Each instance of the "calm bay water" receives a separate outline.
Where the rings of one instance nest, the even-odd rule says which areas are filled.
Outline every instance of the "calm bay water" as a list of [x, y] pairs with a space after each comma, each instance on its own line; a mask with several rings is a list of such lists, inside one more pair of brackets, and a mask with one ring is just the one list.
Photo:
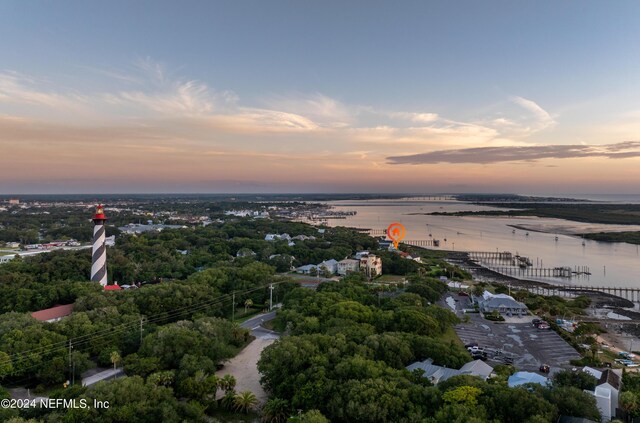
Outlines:
[[[343, 220], [329, 220], [330, 225], [378, 229], [386, 229], [391, 222], [401, 222], [407, 230], [406, 240], [420, 240], [437, 239], [442, 242], [439, 249], [461, 251], [508, 251], [529, 257], [535, 266], [548, 268], [564, 266], [574, 267], [589, 266], [591, 276], [580, 276], [569, 279], [540, 279], [551, 282], [576, 285], [633, 287], [640, 288], [640, 247], [625, 243], [607, 243], [585, 240], [585, 246], [579, 233], [606, 231], [640, 230], [640, 225], [608, 225], [573, 222], [565, 220], [530, 217], [521, 218], [454, 216], [431, 216], [423, 213], [442, 212], [492, 210], [496, 208], [454, 201], [420, 201], [409, 199], [405, 200], [370, 200], [356, 201], [350, 200], [330, 202], [337, 210], [357, 211], [356, 215]], [[528, 230], [515, 229], [508, 225], [525, 226]]]

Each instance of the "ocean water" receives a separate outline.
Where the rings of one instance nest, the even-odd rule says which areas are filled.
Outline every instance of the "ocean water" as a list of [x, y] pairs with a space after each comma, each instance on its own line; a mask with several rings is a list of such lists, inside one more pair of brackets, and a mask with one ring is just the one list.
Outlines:
[[[580, 233], [603, 231], [640, 230], [640, 226], [595, 224], [574, 222], [561, 219], [545, 219], [534, 217], [515, 218], [463, 216], [432, 216], [425, 213], [473, 210], [486, 210], [495, 208], [454, 201], [422, 201], [408, 199], [404, 200], [388, 200], [338, 201], [330, 202], [337, 210], [356, 211], [356, 215], [343, 220], [329, 220], [329, 224], [334, 225], [376, 229], [386, 229], [391, 222], [401, 222], [407, 230], [405, 240], [441, 239], [440, 249], [460, 251], [508, 251], [529, 257], [535, 266], [549, 268], [567, 266], [573, 269], [577, 267], [588, 267], [592, 275], [561, 279], [546, 278], [547, 282], [592, 286], [640, 287], [640, 246], [624, 243], [608, 243], [586, 240], [584, 245]], [[513, 225], [527, 228], [514, 230]]]

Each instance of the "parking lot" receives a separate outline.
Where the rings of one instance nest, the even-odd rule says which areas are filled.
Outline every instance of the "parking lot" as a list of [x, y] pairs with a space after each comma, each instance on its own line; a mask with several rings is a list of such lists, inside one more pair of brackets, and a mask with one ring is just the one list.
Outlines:
[[[580, 354], [552, 330], [539, 330], [529, 323], [529, 319], [523, 319], [528, 323], [498, 323], [485, 320], [477, 313], [467, 313], [470, 319], [469, 323], [458, 324], [455, 328], [456, 332], [464, 344], [476, 342], [479, 347], [491, 350], [504, 350], [504, 356], [512, 356], [514, 366], [521, 370], [536, 371], [541, 364], [546, 364], [554, 368], [568, 368], [572, 367], [568, 361], [580, 358]], [[455, 298], [458, 317], [464, 316], [462, 309], [471, 307], [466, 297]], [[503, 362], [498, 356], [494, 361], [490, 353], [488, 362], [493, 365]]]

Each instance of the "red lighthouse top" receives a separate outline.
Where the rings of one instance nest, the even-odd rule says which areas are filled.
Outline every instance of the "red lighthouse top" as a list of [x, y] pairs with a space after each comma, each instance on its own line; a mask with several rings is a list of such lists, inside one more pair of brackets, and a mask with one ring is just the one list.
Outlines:
[[104, 213], [104, 209], [102, 204], [98, 204], [96, 208], [96, 212], [93, 219], [96, 220], [107, 220], [107, 219]]

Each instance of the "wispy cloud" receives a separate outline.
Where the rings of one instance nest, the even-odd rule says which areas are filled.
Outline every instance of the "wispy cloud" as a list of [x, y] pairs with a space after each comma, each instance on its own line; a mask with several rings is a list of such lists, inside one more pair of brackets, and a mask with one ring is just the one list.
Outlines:
[[485, 164], [504, 162], [533, 162], [545, 159], [562, 159], [596, 157], [602, 157], [610, 159], [620, 159], [636, 157], [640, 157], [640, 141], [630, 141], [620, 143], [597, 145], [555, 145], [533, 146], [511, 146], [474, 148], [443, 150], [419, 154], [400, 156], [393, 156], [386, 158], [390, 164], [426, 164], [449, 163], [462, 163]]
[[315, 93], [310, 95], [297, 94], [289, 96], [272, 96], [264, 100], [265, 105], [270, 109], [304, 116], [315, 122], [317, 126], [328, 128], [340, 128], [354, 125], [357, 112], [354, 107], [350, 107], [337, 100], [320, 93]]
[[555, 120], [550, 114], [534, 101], [523, 97], [513, 96], [510, 100], [514, 103], [531, 113], [535, 119], [530, 127], [527, 128], [529, 132], [539, 131], [550, 127], [556, 124]]
[[79, 94], [71, 93], [62, 94], [54, 91], [44, 91], [37, 88], [40, 82], [35, 79], [19, 73], [10, 71], [0, 72], [0, 102], [44, 106], [51, 108], [75, 108], [81, 104], [86, 103], [87, 97]]

